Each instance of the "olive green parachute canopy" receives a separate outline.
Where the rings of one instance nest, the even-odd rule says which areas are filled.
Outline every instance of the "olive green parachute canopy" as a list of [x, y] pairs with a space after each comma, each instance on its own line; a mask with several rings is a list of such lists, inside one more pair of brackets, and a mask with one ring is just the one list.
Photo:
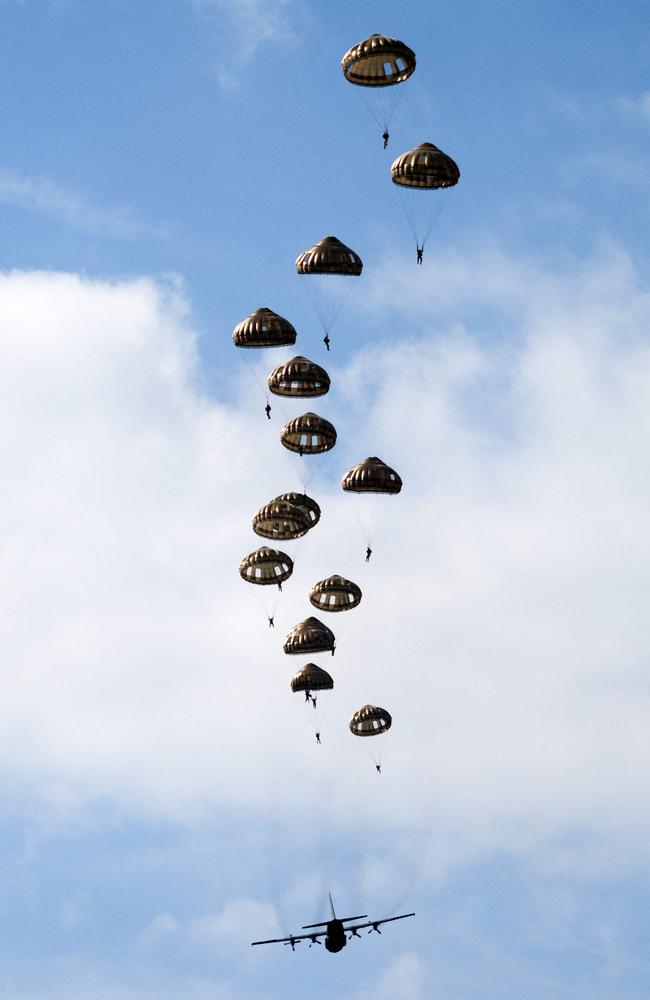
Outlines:
[[315, 617], [310, 617], [295, 626], [286, 638], [283, 649], [286, 654], [311, 654], [321, 652], [334, 651], [335, 639], [332, 631]]
[[258, 510], [252, 520], [253, 531], [260, 536], [273, 539], [287, 540], [300, 538], [307, 532], [312, 525], [308, 514], [303, 508], [277, 497]]
[[390, 729], [392, 722], [392, 717], [386, 710], [380, 707], [372, 705], [366, 705], [354, 713], [349, 723], [349, 728], [354, 735], [363, 737], [380, 735]]
[[336, 430], [330, 422], [314, 413], [308, 412], [287, 422], [283, 428], [280, 436], [282, 445], [289, 450], [300, 453], [301, 455], [318, 454], [331, 450], [336, 444], [337, 434]]
[[362, 593], [358, 585], [338, 575], [334, 575], [315, 584], [310, 590], [309, 599], [312, 605], [322, 611], [339, 612], [357, 607], [361, 601]]
[[309, 497], [305, 494], [296, 492], [290, 492], [277, 496], [273, 502], [278, 501], [285, 501], [300, 508], [308, 519], [309, 528], [313, 528], [320, 520], [321, 512], [320, 508], [316, 501]]
[[291, 688], [293, 692], [307, 692], [319, 690], [330, 690], [334, 688], [334, 683], [333, 679], [329, 673], [320, 667], [313, 663], [308, 663], [293, 675], [291, 682]]
[[341, 481], [342, 489], [347, 492], [360, 493], [375, 493], [398, 494], [402, 488], [402, 481], [397, 472], [376, 457], [369, 457], [348, 471]]
[[316, 397], [326, 394], [330, 387], [330, 378], [326, 371], [319, 365], [301, 356], [296, 356], [273, 370], [269, 376], [267, 381], [270, 391], [276, 395], [291, 397]]
[[431, 143], [425, 142], [400, 156], [394, 161], [391, 167], [391, 176], [394, 183], [400, 186], [428, 190], [452, 187], [457, 183], [460, 177], [460, 171], [455, 161]]
[[245, 581], [259, 585], [277, 585], [287, 580], [293, 572], [293, 561], [288, 555], [280, 551], [264, 546], [251, 553], [242, 560], [239, 567], [239, 573]]
[[414, 52], [401, 41], [378, 34], [374, 34], [350, 48], [342, 58], [341, 65], [346, 79], [353, 84], [369, 87], [386, 87], [402, 82], [410, 77], [416, 66], [416, 57]]
[[291, 323], [268, 308], [260, 308], [240, 322], [233, 331], [232, 338], [235, 346], [243, 348], [265, 348], [285, 346], [290, 346], [295, 343], [297, 334]]
[[333, 236], [327, 236], [310, 248], [302, 252], [296, 260], [295, 265], [298, 274], [305, 275], [342, 275], [357, 276], [361, 274], [363, 265], [360, 257], [350, 248]]

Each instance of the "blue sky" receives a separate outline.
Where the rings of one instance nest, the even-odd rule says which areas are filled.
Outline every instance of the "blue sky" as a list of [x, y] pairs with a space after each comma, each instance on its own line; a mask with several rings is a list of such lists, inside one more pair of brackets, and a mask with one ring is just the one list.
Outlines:
[[[459, 2], [454, 6], [373, 2], [0, 0], [0, 289], [3, 618], [3, 711], [0, 715], [0, 997], [4, 1000], [254, 1000], [291, 995], [389, 998], [642, 1000], [650, 989], [647, 935], [649, 855], [647, 627], [650, 370], [647, 236], [650, 24], [645, 2]], [[297, 469], [276, 440], [285, 411], [265, 421], [262, 396], [229, 339], [234, 324], [263, 304], [289, 318], [300, 332], [296, 350], [327, 366], [334, 384], [318, 410], [335, 423], [340, 439], [309, 485], [323, 507], [323, 522], [302, 546], [272, 633], [235, 567], [256, 544], [249, 517], [269, 497], [299, 485]], [[336, 571], [361, 583], [365, 598], [350, 622], [336, 624], [335, 685], [320, 746], [290, 691], [281, 638], [310, 609], [304, 594], [315, 580]], [[388, 174], [393, 157], [426, 139], [453, 155], [462, 172], [417, 269], [409, 230]], [[376, 30], [400, 38], [417, 52], [418, 65], [391, 125], [390, 149], [338, 64], [347, 47]], [[326, 355], [311, 304], [292, 268], [297, 253], [331, 232], [359, 251], [365, 265]], [[418, 914], [333, 956], [319, 950], [249, 949], [250, 939], [292, 931], [326, 915], [329, 889], [340, 911]], [[406, 486], [389, 511], [370, 565], [338, 479], [366, 454], [378, 454], [400, 471]], [[395, 718], [380, 778], [344, 723], [366, 700], [387, 706]], [[253, 363], [258, 379], [292, 352], [268, 352]]]

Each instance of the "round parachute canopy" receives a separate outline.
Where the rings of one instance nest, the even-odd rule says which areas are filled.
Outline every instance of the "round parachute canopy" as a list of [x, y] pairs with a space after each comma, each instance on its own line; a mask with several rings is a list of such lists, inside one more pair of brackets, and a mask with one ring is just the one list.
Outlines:
[[296, 331], [291, 323], [268, 308], [260, 308], [240, 322], [233, 331], [232, 338], [235, 346], [243, 348], [267, 348], [293, 345], [296, 340]]
[[347, 472], [341, 482], [343, 490], [347, 492], [360, 493], [374, 493], [397, 494], [402, 490], [402, 480], [396, 472], [377, 457], [369, 457]]
[[280, 501], [285, 501], [300, 508], [308, 519], [309, 529], [313, 528], [317, 524], [320, 519], [321, 513], [320, 507], [315, 500], [305, 494], [296, 492], [290, 492], [277, 496], [273, 502]]
[[330, 690], [334, 688], [334, 683], [333, 679], [329, 673], [315, 664], [311, 663], [306, 663], [293, 677], [291, 681], [291, 690], [294, 692], [307, 692], [319, 690]]
[[312, 605], [322, 611], [339, 612], [357, 607], [361, 601], [362, 593], [358, 585], [338, 575], [334, 575], [315, 584], [310, 590], [309, 599]]
[[391, 176], [394, 183], [401, 186], [429, 190], [452, 187], [457, 183], [460, 177], [460, 171], [453, 159], [431, 143], [425, 142], [400, 156], [394, 161], [391, 167]]
[[271, 392], [276, 395], [290, 397], [315, 397], [325, 395], [330, 389], [330, 378], [326, 371], [319, 365], [301, 356], [296, 356], [273, 370], [266, 381]]
[[284, 652], [291, 655], [298, 654], [311, 654], [321, 652], [334, 651], [335, 639], [332, 631], [315, 617], [310, 617], [295, 626], [286, 638], [284, 645]]
[[310, 529], [311, 523], [308, 515], [304, 509], [280, 498], [276, 498], [258, 510], [252, 520], [253, 531], [260, 536], [273, 539], [287, 540], [300, 538]]
[[400, 83], [409, 78], [416, 68], [416, 57], [414, 52], [402, 42], [396, 39], [378, 34], [374, 34], [353, 46], [344, 55], [341, 62], [343, 73], [349, 82], [360, 86], [371, 87], [385, 87]]
[[297, 273], [303, 275], [338, 275], [357, 276], [361, 274], [363, 265], [360, 257], [350, 248], [333, 236], [327, 236], [310, 248], [302, 252], [296, 260], [295, 265]]
[[242, 560], [239, 567], [239, 573], [245, 581], [259, 585], [274, 585], [281, 584], [289, 578], [293, 571], [293, 561], [288, 555], [280, 551], [264, 546], [251, 553]]
[[386, 732], [390, 729], [392, 722], [392, 717], [386, 710], [380, 707], [372, 705], [366, 705], [354, 713], [349, 723], [349, 728], [354, 735], [363, 737], [379, 735]]
[[282, 429], [280, 437], [284, 447], [301, 455], [318, 454], [331, 450], [336, 444], [337, 434], [336, 430], [330, 422], [314, 413], [309, 412], [289, 421]]

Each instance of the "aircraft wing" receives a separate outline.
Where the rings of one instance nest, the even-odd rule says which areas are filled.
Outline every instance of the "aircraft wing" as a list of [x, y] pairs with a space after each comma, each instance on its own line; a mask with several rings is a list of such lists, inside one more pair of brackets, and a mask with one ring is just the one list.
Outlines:
[[344, 927], [346, 931], [354, 933], [362, 929], [369, 928], [380, 933], [378, 930], [379, 926], [385, 923], [403, 919], [410, 917], [414, 917], [416, 913], [411, 913], [369, 922]]
[[303, 940], [315, 941], [317, 938], [326, 936], [327, 932], [326, 930], [323, 931], [300, 935], [291, 935], [287, 937], [279, 939], [270, 939], [252, 942], [251, 946], [273, 943], [277, 943], [290, 944], [293, 949], [295, 944]]

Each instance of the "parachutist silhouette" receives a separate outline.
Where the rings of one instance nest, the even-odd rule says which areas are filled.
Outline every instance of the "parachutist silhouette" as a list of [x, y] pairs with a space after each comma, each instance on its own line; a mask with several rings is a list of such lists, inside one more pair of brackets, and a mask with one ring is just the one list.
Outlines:
[[306, 690], [305, 693], [305, 701], [308, 702], [311, 700], [311, 696], [310, 692]]
[[418, 265], [422, 265], [423, 261], [423, 248], [418, 245], [416, 250], [417, 258], [416, 262]]
[[323, 339], [323, 341], [325, 345], [328, 352], [329, 352], [330, 348], [330, 339], [328, 335], [329, 334], [326, 334]]
[[378, 763], [374, 766], [376, 766], [376, 769], [377, 773], [381, 773], [381, 764]]
[[274, 617], [272, 616], [268, 616], [269, 628], [274, 628]]
[[315, 734], [317, 744], [320, 745], [321, 743], [320, 734], [321, 733], [317, 731]]
[[270, 420], [271, 418], [271, 407], [269, 403], [267, 402], [265, 407], [265, 411], [268, 419]]
[[372, 554], [372, 549], [369, 547], [367, 547], [365, 561], [368, 562], [370, 561], [370, 558]]
[[383, 148], [386, 149], [388, 145], [389, 138], [389, 134], [388, 131], [385, 131], [382, 136], [383, 140]]

